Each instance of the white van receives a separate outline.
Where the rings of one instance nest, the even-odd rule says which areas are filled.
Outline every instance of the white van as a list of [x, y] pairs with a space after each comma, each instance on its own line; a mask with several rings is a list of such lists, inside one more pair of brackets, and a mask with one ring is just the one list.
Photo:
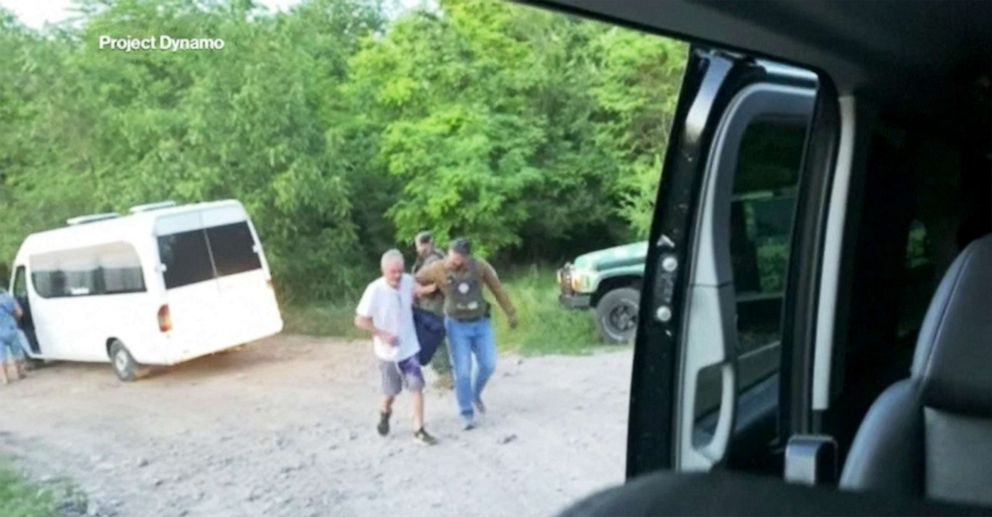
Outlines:
[[101, 362], [110, 361], [121, 380], [132, 381], [140, 365], [171, 365], [278, 333], [283, 325], [266, 259], [253, 224], [240, 202], [230, 200], [182, 206], [169, 202], [133, 207], [129, 215], [99, 214], [69, 219], [67, 227], [30, 235], [21, 246], [13, 264], [11, 291], [25, 310], [22, 326], [29, 341], [28, 355], [36, 359]]

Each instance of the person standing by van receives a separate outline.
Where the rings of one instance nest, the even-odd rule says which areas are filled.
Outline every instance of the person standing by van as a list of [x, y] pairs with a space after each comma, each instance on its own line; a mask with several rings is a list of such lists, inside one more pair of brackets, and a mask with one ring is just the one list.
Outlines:
[[[422, 269], [445, 259], [445, 255], [436, 248], [432, 234], [427, 231], [422, 231], [416, 235], [414, 243], [417, 254], [417, 258], [411, 270], [411, 274], [415, 275]], [[435, 352], [431, 361], [432, 368], [439, 374], [438, 383], [446, 389], [452, 389], [453, 383], [451, 363], [446, 344], [442, 341]], [[434, 290], [434, 292], [417, 298], [415, 306], [438, 317], [439, 321], [444, 318], [444, 293], [440, 290]]]
[[0, 378], [3, 384], [9, 384], [8, 372], [8, 366], [12, 363], [18, 380], [25, 377], [24, 354], [19, 341], [18, 321], [23, 315], [21, 308], [15, 299], [4, 289], [0, 287], [0, 361], [2, 368], [2, 374]]
[[381, 259], [382, 276], [368, 285], [356, 309], [355, 326], [371, 333], [373, 340], [373, 347], [381, 377], [381, 383], [383, 394], [377, 430], [382, 437], [389, 433], [389, 423], [395, 398], [405, 386], [412, 397], [414, 440], [427, 445], [433, 445], [437, 441], [424, 429], [424, 406], [423, 395], [424, 379], [417, 355], [420, 349], [414, 324], [412, 307], [415, 295], [430, 293], [435, 287], [417, 285], [412, 276], [404, 273], [404, 257], [398, 250], [393, 249], [386, 252]]
[[[443, 261], [436, 262], [417, 272], [416, 281], [425, 285], [435, 285], [444, 292], [445, 302], [446, 328], [454, 371], [456, 396], [459, 411], [465, 431], [474, 428], [474, 411], [485, 413], [486, 408], [482, 400], [482, 392], [495, 369], [496, 350], [490, 317], [490, 306], [483, 295], [482, 286], [487, 286], [507, 316], [510, 327], [515, 328], [517, 324], [515, 309], [502, 287], [495, 271], [489, 263], [472, 255], [470, 242], [462, 238], [451, 241], [447, 258]], [[477, 367], [474, 382], [472, 378], [472, 358], [474, 354]]]

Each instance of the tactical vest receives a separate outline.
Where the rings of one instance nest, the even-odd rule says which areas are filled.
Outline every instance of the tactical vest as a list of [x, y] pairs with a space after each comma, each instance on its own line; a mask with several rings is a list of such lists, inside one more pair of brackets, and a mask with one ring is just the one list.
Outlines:
[[457, 320], [474, 320], [488, 315], [489, 311], [488, 302], [483, 298], [482, 285], [482, 280], [478, 264], [475, 260], [469, 259], [463, 268], [459, 271], [449, 271], [447, 280], [449, 288], [445, 301], [445, 315]]

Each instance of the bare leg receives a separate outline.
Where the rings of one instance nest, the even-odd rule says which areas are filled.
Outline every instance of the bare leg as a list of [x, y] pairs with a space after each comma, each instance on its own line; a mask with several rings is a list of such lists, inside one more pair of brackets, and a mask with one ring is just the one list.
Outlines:
[[385, 414], [391, 413], [391, 409], [395, 398], [394, 396], [384, 396], [380, 406], [380, 412]]
[[434, 437], [429, 434], [424, 427], [424, 399], [422, 391], [410, 391], [412, 401], [413, 415], [414, 439], [420, 443], [426, 445], [434, 445], [438, 442]]
[[422, 391], [416, 391], [411, 393], [413, 411], [413, 429], [415, 432], [422, 429], [424, 426], [424, 401]]
[[380, 408], [379, 422], [376, 429], [381, 436], [386, 436], [389, 432], [389, 417], [390, 419], [392, 405], [395, 399], [395, 396], [384, 396]]

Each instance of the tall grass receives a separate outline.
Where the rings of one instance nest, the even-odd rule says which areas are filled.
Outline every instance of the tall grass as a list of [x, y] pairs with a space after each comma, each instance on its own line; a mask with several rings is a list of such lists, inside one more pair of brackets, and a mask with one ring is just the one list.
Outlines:
[[[588, 311], [571, 311], [560, 307], [554, 269], [540, 266], [530, 266], [501, 272], [502, 283], [517, 311], [519, 326], [515, 329], [510, 329], [505, 315], [488, 292], [487, 297], [493, 304], [493, 319], [497, 345], [501, 351], [510, 351], [526, 355], [559, 354], [573, 355], [592, 353], [598, 346], [593, 320]], [[366, 334], [353, 326], [354, 310], [358, 300], [354, 297], [331, 302], [283, 306], [286, 333], [349, 338], [367, 338]]]
[[559, 292], [554, 270], [546, 267], [531, 266], [510, 271], [503, 284], [517, 312], [519, 324], [515, 330], [509, 328], [507, 319], [492, 297], [488, 298], [494, 303], [493, 312], [494, 327], [499, 348], [524, 354], [589, 354], [597, 345], [596, 333], [593, 320], [588, 311], [572, 311], [560, 307], [558, 301]]
[[352, 300], [346, 299], [329, 302], [317, 302], [304, 305], [296, 304], [282, 307], [282, 314], [284, 321], [284, 333], [299, 334], [315, 336], [331, 336], [349, 339], [355, 339], [367, 337], [367, 333], [356, 328], [353, 324], [358, 297]]

